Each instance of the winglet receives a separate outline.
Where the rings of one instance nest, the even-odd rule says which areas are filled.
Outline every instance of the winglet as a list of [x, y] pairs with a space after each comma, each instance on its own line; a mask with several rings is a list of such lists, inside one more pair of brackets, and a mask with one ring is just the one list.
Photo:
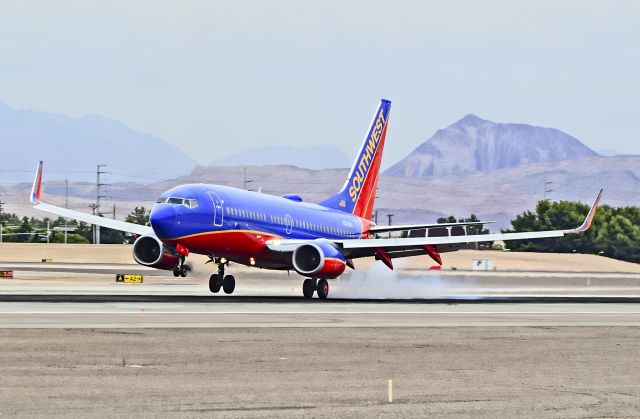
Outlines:
[[577, 228], [565, 231], [567, 233], [576, 234], [581, 233], [586, 231], [590, 228], [596, 213], [603, 191], [603, 189], [601, 189], [598, 194], [596, 199], [593, 204], [582, 225]]
[[41, 201], [40, 197], [41, 195], [42, 178], [43, 170], [43, 162], [40, 160], [37, 170], [32, 189], [31, 196], [31, 202], [34, 204], [39, 204]]

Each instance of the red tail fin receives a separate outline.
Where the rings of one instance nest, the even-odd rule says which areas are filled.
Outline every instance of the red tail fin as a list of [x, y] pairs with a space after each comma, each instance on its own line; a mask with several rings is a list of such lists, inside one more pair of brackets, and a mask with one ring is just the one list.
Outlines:
[[380, 169], [391, 105], [390, 101], [383, 98], [375, 114], [370, 128], [358, 153], [345, 184], [337, 194], [320, 203], [324, 206], [352, 213], [362, 218], [371, 219], [373, 210]]

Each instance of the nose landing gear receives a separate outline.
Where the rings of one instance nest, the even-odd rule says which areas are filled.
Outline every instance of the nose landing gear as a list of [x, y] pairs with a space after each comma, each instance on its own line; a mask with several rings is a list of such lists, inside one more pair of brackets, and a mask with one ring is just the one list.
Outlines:
[[173, 269], [173, 273], [174, 277], [179, 277], [177, 276], [186, 277], [188, 272], [189, 268], [185, 263], [185, 257], [184, 255], [180, 255], [180, 259], [179, 264], [175, 267]]
[[218, 262], [218, 273], [210, 275], [209, 284], [209, 288], [212, 293], [217, 293], [220, 291], [221, 287], [226, 294], [232, 294], [235, 289], [235, 279], [233, 275], [224, 275], [224, 272], [226, 263]]

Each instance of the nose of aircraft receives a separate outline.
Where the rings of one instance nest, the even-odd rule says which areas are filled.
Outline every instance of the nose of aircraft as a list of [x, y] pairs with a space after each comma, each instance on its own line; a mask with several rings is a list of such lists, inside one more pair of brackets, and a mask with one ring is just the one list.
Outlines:
[[175, 229], [177, 225], [177, 220], [174, 205], [164, 204], [156, 204], [152, 209], [149, 220], [152, 227], [156, 235], [160, 238], [165, 238], [172, 237], [172, 233]]

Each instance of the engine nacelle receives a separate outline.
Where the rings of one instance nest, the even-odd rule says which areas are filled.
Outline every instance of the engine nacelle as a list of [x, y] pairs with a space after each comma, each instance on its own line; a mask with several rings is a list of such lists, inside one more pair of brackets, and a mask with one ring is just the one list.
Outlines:
[[179, 255], [172, 249], [166, 246], [156, 237], [152, 235], [138, 237], [133, 246], [133, 256], [136, 262], [142, 265], [165, 270], [171, 270], [178, 265], [179, 259]]
[[346, 260], [343, 254], [330, 242], [320, 240], [316, 240], [301, 245], [294, 250], [292, 260], [294, 268], [300, 275], [317, 278], [325, 278], [332, 279], [337, 277], [344, 272], [346, 264]]

